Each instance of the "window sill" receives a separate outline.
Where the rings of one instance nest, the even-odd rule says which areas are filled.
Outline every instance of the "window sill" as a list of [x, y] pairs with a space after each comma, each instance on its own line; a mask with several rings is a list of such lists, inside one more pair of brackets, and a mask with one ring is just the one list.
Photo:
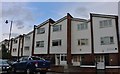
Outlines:
[[111, 43], [109, 44], [100, 44], [103, 45], [111, 45], [116, 43]]
[[95, 68], [97, 66], [93, 65], [80, 65], [80, 67], [91, 67]]
[[38, 48], [45, 48], [43, 47], [35, 47]]

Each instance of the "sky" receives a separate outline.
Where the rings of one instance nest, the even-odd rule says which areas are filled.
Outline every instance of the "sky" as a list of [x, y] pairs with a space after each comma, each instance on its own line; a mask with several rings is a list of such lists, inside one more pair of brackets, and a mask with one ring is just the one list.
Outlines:
[[[31, 1], [25, 0], [21, 2], [13, 0], [6, 0], [4, 1], [2, 0], [2, 3], [0, 3], [0, 11], [1, 9], [0, 16], [0, 35], [0, 41], [5, 40], [3, 39], [8, 39], [9, 35], [9, 32], [11, 21], [13, 21], [12, 26], [12, 32], [11, 30], [12, 35], [11, 38], [14, 37], [15, 37], [21, 34], [25, 34], [33, 30], [33, 26], [36, 25], [38, 25], [43, 22], [50, 18], [51, 18], [56, 21], [63, 17], [68, 13], [70, 13], [73, 17], [78, 18], [82, 18], [89, 19], [89, 14], [92, 13], [97, 13], [113, 15], [118, 15], [118, 0], [101, 0], [101, 2], [96, 2], [93, 0], [92, 1], [88, 0], [80, 0], [82, 1], [74, 0], [75, 1], [71, 0], [73, 2], [69, 2], [66, 0], [59, 2], [55, 2], [54, 0], [50, 1], [52, 2], [45, 0], [46, 2], [39, 1], [35, 0], [34, 1], [32, 0]], [[7, 20], [9, 21], [7, 25], [5, 22], [5, 20]], [[64, 2], [65, 1], [67, 2]]]

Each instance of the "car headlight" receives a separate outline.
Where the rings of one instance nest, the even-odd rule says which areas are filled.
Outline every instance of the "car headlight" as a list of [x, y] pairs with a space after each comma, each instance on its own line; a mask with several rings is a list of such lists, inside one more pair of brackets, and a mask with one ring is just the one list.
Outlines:
[[5, 68], [9, 69], [11, 67], [9, 66]]

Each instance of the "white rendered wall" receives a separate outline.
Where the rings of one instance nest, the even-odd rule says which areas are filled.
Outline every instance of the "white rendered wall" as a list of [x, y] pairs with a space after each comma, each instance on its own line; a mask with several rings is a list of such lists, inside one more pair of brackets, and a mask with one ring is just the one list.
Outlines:
[[[51, 29], [50, 42], [50, 54], [62, 54], [67, 53], [67, 20], [66, 19], [64, 20], [63, 21], [56, 24], [54, 25], [62, 25], [62, 30], [57, 32], [53, 32], [53, 28], [51, 25]], [[56, 39], [61, 39], [61, 46], [52, 46], [52, 40], [58, 40]]]
[[[45, 28], [45, 33], [43, 34], [37, 34], [37, 30], [36, 28], [35, 39], [35, 43], [34, 50], [34, 54], [47, 54], [48, 49], [47, 51], [48, 47], [48, 37], [49, 27], [49, 23], [48, 23], [44, 25], [40, 28]], [[44, 41], [44, 47], [36, 47], [36, 41]]]
[[[23, 52], [23, 56], [31, 56], [32, 52], [32, 43], [33, 37], [33, 33], [32, 33], [27, 36], [30, 36], [30, 39], [29, 40], [24, 37], [24, 43]], [[29, 50], [25, 50], [25, 47], [29, 47]]]
[[[105, 20], [110, 19], [112, 18], [107, 18], [93, 17], [93, 22], [92, 20], [93, 24], [93, 31], [94, 45], [94, 53], [118, 53], [118, 46], [117, 39], [116, 26], [115, 19], [112, 19], [112, 27], [104, 28], [99, 28], [99, 21], [101, 20]], [[114, 44], [106, 45], [101, 45], [100, 39], [101, 37], [105, 37], [106, 36], [113, 36], [114, 38]], [[117, 50], [114, 49], [117, 48]]]
[[[72, 21], [71, 30], [71, 53], [74, 54], [86, 54], [91, 53], [91, 34], [90, 21], [88, 24], [88, 29], [82, 30], [78, 30], [77, 28], [77, 24], [83, 23], [83, 20], [82, 22], [78, 21]], [[81, 45], [83, 46], [79, 45], [78, 44], [78, 39], [88, 39], [88, 45]], [[80, 50], [81, 48], [81, 52]]]

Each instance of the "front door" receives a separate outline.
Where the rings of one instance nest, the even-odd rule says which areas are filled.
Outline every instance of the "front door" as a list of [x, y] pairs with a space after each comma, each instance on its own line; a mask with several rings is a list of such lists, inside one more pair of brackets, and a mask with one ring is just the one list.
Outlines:
[[60, 55], [57, 55], [55, 56], [56, 60], [56, 65], [60, 65]]
[[96, 65], [97, 69], [105, 69], [105, 62], [103, 54], [102, 56], [96, 56]]

